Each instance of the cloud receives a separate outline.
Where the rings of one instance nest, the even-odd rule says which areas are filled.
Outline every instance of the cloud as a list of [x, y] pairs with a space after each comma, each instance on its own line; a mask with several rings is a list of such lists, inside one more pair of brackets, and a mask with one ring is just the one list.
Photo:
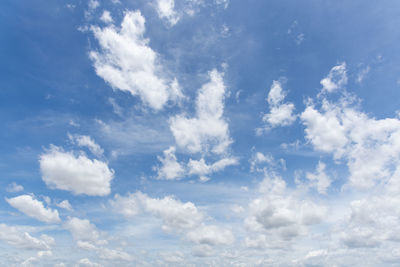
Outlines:
[[116, 195], [111, 204], [116, 211], [124, 215], [125, 217], [132, 218], [142, 213], [150, 214], [157, 218], [161, 219], [163, 230], [172, 233], [178, 234], [197, 245], [215, 246], [220, 245], [228, 245], [233, 243], [234, 237], [230, 230], [221, 228], [215, 225], [209, 225], [205, 224], [205, 216], [193, 203], [189, 202], [184, 203], [171, 196], [167, 196], [163, 198], [152, 198], [141, 192], [138, 192], [124, 196]]
[[174, 10], [175, 2], [174, 0], [156, 0], [156, 10], [160, 18], [166, 20], [170, 26], [174, 26], [179, 20], [180, 18], [176, 11]]
[[102, 28], [93, 25], [91, 29], [100, 46], [100, 51], [90, 51], [90, 57], [94, 64], [96, 73], [115, 89], [126, 91], [134, 95], [139, 95], [142, 101], [147, 105], [156, 110], [162, 109], [169, 99], [175, 99], [183, 94], [179, 91], [177, 92], [176, 80], [170, 81], [163, 77], [164, 73], [163, 68], [159, 61], [159, 55], [148, 46], [149, 40], [144, 37], [145, 29], [145, 18], [141, 15], [140, 11], [127, 11], [121, 24], [121, 28], [117, 28], [113, 25]]
[[196, 102], [196, 116], [192, 118], [188, 118], [184, 115], [178, 115], [170, 119], [170, 128], [175, 138], [177, 145], [181, 148], [187, 149], [190, 153], [207, 152], [211, 147], [211, 152], [218, 154], [224, 153], [232, 142], [229, 136], [228, 124], [223, 118], [224, 100], [226, 92], [226, 88], [223, 81], [223, 74], [214, 69], [209, 72], [210, 81], [202, 86], [199, 90]]
[[107, 24], [109, 24], [113, 22], [113, 19], [109, 11], [105, 10], [104, 9], [102, 16], [101, 15], [100, 20]]
[[94, 245], [99, 245], [104, 244], [107, 242], [105, 240], [101, 240], [100, 237], [100, 233], [97, 229], [95, 225], [92, 224], [89, 220], [85, 219], [80, 219], [76, 217], [71, 217], [64, 223], [63, 227], [69, 231], [72, 235], [74, 239], [84, 245], [85, 243], [86, 242], [94, 247]]
[[155, 171], [156, 170], [158, 174], [157, 178], [160, 179], [173, 180], [182, 178], [184, 174], [184, 169], [178, 161], [177, 163], [177, 159], [175, 155], [175, 147], [171, 146], [171, 147], [163, 152], [164, 156], [164, 157], [157, 156], [159, 157], [157, 157], [160, 162], [163, 165], [155, 167]]
[[56, 204], [56, 206], [67, 210], [69, 211], [73, 211], [73, 209], [71, 205], [68, 200], [65, 200], [61, 201], [62, 202]]
[[318, 193], [322, 194], [326, 194], [327, 189], [328, 189], [331, 184], [331, 180], [330, 178], [325, 172], [326, 165], [322, 162], [320, 161], [317, 166], [316, 168], [316, 172], [314, 173], [306, 173], [306, 177], [310, 182], [309, 186], [317, 189]]
[[187, 238], [193, 242], [200, 244], [213, 245], [211, 246], [218, 245], [229, 245], [233, 243], [234, 241], [234, 237], [231, 231], [226, 229], [222, 229], [219, 227], [212, 225], [208, 225], [210, 226], [202, 226], [194, 230], [187, 233]]
[[59, 215], [57, 210], [53, 210], [48, 208], [45, 208], [42, 202], [36, 199], [29, 195], [22, 195], [12, 198], [6, 198], [6, 201], [13, 207], [17, 209], [23, 213], [28, 216], [36, 219], [43, 222], [50, 223], [57, 223], [61, 222]]
[[24, 187], [23, 186], [18, 184], [14, 182], [13, 182], [7, 186], [6, 190], [7, 192], [14, 193], [19, 192], [24, 190]]
[[370, 66], [366, 66], [365, 68], [361, 69], [357, 75], [356, 80], [357, 83], [362, 83], [362, 82], [365, 78], [369, 72], [370, 70]]
[[296, 120], [296, 116], [293, 112], [295, 108], [293, 103], [289, 102], [287, 103], [283, 103], [285, 96], [286, 98], [286, 93], [283, 89], [280, 81], [273, 81], [267, 100], [269, 104], [270, 108], [270, 112], [263, 116], [263, 121], [267, 123], [267, 127], [273, 128], [279, 126], [288, 126], [292, 124]]
[[95, 159], [91, 160], [84, 155], [83, 154], [76, 156], [71, 152], [64, 152], [63, 149], [56, 146], [51, 146], [45, 153], [40, 156], [39, 162], [43, 180], [49, 188], [53, 188], [70, 191], [75, 194], [85, 194], [91, 196], [104, 196], [110, 194], [110, 183], [114, 176], [114, 171], [108, 168], [107, 163]]
[[388, 181], [394, 174], [400, 163], [400, 120], [396, 118], [375, 119], [358, 110], [357, 106], [352, 105], [354, 97], [344, 94], [338, 102], [331, 102], [327, 99], [323, 97], [321, 106], [319, 109], [313, 104], [309, 104], [301, 116], [302, 121], [305, 126], [306, 139], [312, 144], [315, 150], [325, 152], [333, 155], [334, 159], [342, 159], [346, 161], [350, 172], [349, 180], [351, 185], [360, 188], [370, 188], [378, 182]]
[[223, 158], [217, 161], [210, 165], [209, 165], [205, 162], [204, 158], [199, 159], [201, 160], [196, 160], [190, 159], [187, 165], [189, 170], [189, 175], [197, 175], [202, 176], [211, 174], [215, 172], [220, 171], [226, 168], [227, 166], [236, 165], [239, 163], [237, 158], [231, 157], [226, 157], [228, 158]]
[[80, 147], [87, 147], [90, 151], [90, 152], [94, 154], [95, 156], [100, 157], [103, 155], [104, 151], [90, 136], [80, 135], [72, 135], [68, 134], [70, 141]]
[[346, 86], [347, 82], [346, 65], [345, 61], [339, 65], [333, 67], [330, 71], [328, 75], [320, 81], [321, 85], [323, 86], [322, 91], [322, 92], [326, 92], [330, 93], [335, 91]]
[[21, 231], [21, 230], [14, 226], [10, 226], [5, 224], [0, 224], [0, 239], [6, 242], [10, 245], [20, 249], [41, 250], [48, 250], [55, 244], [54, 238], [44, 234], [39, 238], [32, 237], [29, 233], [25, 231]]
[[203, 219], [203, 215], [192, 202], [183, 203], [170, 196], [165, 197], [160, 199], [156, 198], [151, 198], [145, 194], [140, 192], [129, 194], [125, 197], [116, 195], [114, 200], [111, 202], [114, 208], [120, 213], [127, 217], [136, 216], [141, 211], [149, 213], [161, 219], [163, 224], [163, 229], [167, 231], [174, 231], [178, 232], [195, 227], [201, 223]]
[[310, 200], [305, 199], [300, 193], [287, 188], [285, 181], [278, 176], [271, 177], [267, 176], [261, 183], [259, 188], [261, 195], [250, 202], [249, 207], [249, 215], [245, 221], [245, 226], [250, 232], [256, 233], [253, 238], [251, 234], [245, 240], [248, 247], [255, 247], [259, 248], [266, 247], [285, 247], [287, 242], [291, 241], [298, 236], [303, 235], [307, 232], [307, 227], [322, 222], [326, 214], [326, 207], [315, 203]]

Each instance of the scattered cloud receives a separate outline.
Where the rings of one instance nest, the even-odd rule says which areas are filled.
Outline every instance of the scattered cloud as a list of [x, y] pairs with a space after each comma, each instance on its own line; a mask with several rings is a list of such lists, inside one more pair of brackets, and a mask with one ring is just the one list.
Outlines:
[[178, 115], [170, 119], [170, 128], [175, 138], [177, 145], [181, 148], [187, 149], [191, 153], [207, 153], [210, 147], [211, 152], [218, 154], [224, 153], [232, 142], [229, 135], [228, 124], [223, 118], [224, 100], [226, 92], [226, 87], [223, 81], [223, 74], [214, 69], [208, 73], [210, 81], [202, 86], [199, 90], [196, 101], [196, 116], [190, 119], [184, 115]]
[[33, 218], [43, 222], [50, 223], [57, 223], [61, 222], [59, 215], [57, 210], [54, 210], [44, 207], [43, 203], [30, 195], [22, 195], [12, 198], [6, 198], [6, 201], [13, 207], [17, 209], [26, 215]]
[[283, 102], [286, 96], [286, 92], [283, 90], [282, 85], [280, 81], [273, 81], [267, 100], [269, 104], [270, 108], [270, 112], [263, 116], [263, 120], [267, 125], [267, 129], [276, 127], [281, 126], [287, 126], [292, 124], [296, 120], [296, 116], [297, 115], [293, 114], [295, 108], [294, 104], [290, 102], [284, 103]]
[[95, 159], [91, 160], [83, 154], [76, 155], [72, 152], [65, 152], [62, 148], [52, 145], [45, 153], [40, 156], [39, 162], [43, 180], [50, 188], [70, 191], [75, 194], [85, 194], [91, 196], [104, 196], [110, 193], [111, 180], [114, 178], [114, 171], [108, 167], [107, 163]]
[[24, 190], [24, 187], [23, 186], [18, 184], [14, 182], [13, 182], [7, 186], [6, 190], [7, 192], [14, 193], [19, 192]]
[[112, 25], [102, 28], [93, 25], [91, 29], [100, 46], [100, 51], [90, 51], [90, 57], [93, 62], [96, 73], [115, 89], [126, 91], [134, 95], [139, 95], [143, 103], [155, 110], [159, 110], [163, 108], [169, 99], [175, 99], [181, 95], [181, 91], [177, 92], [176, 80], [168, 80], [159, 61], [159, 55], [149, 47], [149, 40], [144, 37], [145, 31], [145, 20], [140, 11], [129, 11], [125, 13], [120, 29]]

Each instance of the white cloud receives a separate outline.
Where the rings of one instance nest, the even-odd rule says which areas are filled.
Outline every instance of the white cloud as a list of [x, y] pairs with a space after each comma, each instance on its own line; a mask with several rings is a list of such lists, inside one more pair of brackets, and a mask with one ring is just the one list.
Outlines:
[[7, 186], [6, 191], [12, 193], [19, 192], [24, 190], [24, 187], [23, 186], [18, 184], [14, 182], [13, 182]]
[[226, 229], [223, 229], [219, 227], [212, 225], [208, 225], [210, 226], [202, 226], [198, 228], [187, 233], [187, 238], [192, 241], [199, 244], [214, 245], [229, 245], [233, 243], [234, 241], [234, 237], [231, 231]]
[[9, 204], [23, 213], [28, 216], [36, 219], [43, 222], [50, 223], [58, 223], [61, 221], [59, 217], [58, 211], [47, 208], [45, 208], [42, 202], [36, 199], [29, 195], [23, 195], [12, 198], [6, 198], [6, 200]]
[[65, 152], [60, 148], [56, 146], [51, 146], [50, 149], [40, 156], [39, 162], [43, 180], [49, 187], [58, 189], [71, 191], [75, 194], [84, 194], [92, 196], [104, 196], [110, 194], [110, 184], [115, 172], [107, 167], [107, 163], [95, 159], [91, 160], [84, 155], [75, 156], [72, 152]]
[[186, 229], [190, 229], [200, 224], [203, 219], [203, 215], [192, 202], [183, 203], [170, 196], [165, 197], [160, 199], [156, 198], [152, 198], [141, 192], [136, 193], [127, 195], [126, 197], [116, 195], [114, 200], [111, 202], [113, 206], [117, 211], [127, 217], [134, 216], [138, 214], [141, 211], [149, 213], [162, 220], [163, 224], [163, 229], [169, 231], [175, 231], [179, 232]]
[[80, 259], [75, 266], [78, 267], [100, 267], [103, 266], [99, 264], [91, 261], [87, 258], [82, 258], [84, 259]]
[[9, 226], [5, 224], [0, 224], [0, 239], [6, 242], [10, 245], [22, 249], [45, 250], [49, 250], [53, 246], [55, 242], [53, 238], [47, 235], [43, 235], [39, 238], [32, 237], [28, 232], [21, 230], [14, 226]]
[[370, 70], [370, 66], [366, 66], [366, 67], [360, 70], [357, 75], [356, 80], [357, 83], [362, 83], [362, 82], [365, 78], [369, 72]]
[[323, 86], [322, 91], [322, 92], [326, 92], [330, 93], [335, 91], [346, 86], [347, 82], [346, 65], [345, 61], [339, 65], [333, 67], [330, 71], [327, 77], [326, 77], [320, 81], [321, 85]]
[[68, 134], [69, 139], [74, 143], [80, 147], [87, 147], [95, 156], [99, 157], [103, 155], [104, 151], [90, 136], [80, 135], [76, 135], [78, 134], [72, 135]]
[[394, 174], [398, 165], [400, 164], [400, 120], [396, 118], [377, 119], [371, 118], [366, 114], [351, 105], [352, 98], [345, 94], [337, 103], [330, 103], [325, 97], [319, 110], [313, 105], [309, 104], [301, 116], [305, 129], [306, 137], [314, 147], [317, 150], [329, 153], [333, 155], [335, 159], [342, 159], [346, 160], [350, 172], [349, 183], [358, 188], [370, 188], [378, 182], [388, 181]]
[[68, 200], [65, 200], [61, 201], [62, 202], [56, 204], [56, 206], [67, 210], [70, 211], [74, 210], [73, 209], [71, 205]]
[[114, 88], [120, 90], [129, 92], [133, 95], [139, 95], [144, 103], [156, 110], [162, 109], [169, 99], [175, 99], [182, 94], [179, 90], [177, 93], [176, 80], [170, 81], [166, 80], [163, 76], [164, 71], [159, 62], [159, 55], [148, 46], [149, 40], [144, 38], [145, 28], [145, 20], [139, 11], [130, 11], [126, 13], [119, 29], [112, 25], [102, 28], [95, 26], [91, 28], [95, 37], [98, 41], [101, 49], [100, 51], [90, 51], [90, 57], [94, 63], [96, 73]]
[[162, 223], [162, 229], [167, 232], [176, 233], [195, 244], [200, 245], [214, 246], [221, 245], [228, 245], [233, 243], [234, 237], [231, 231], [214, 225], [205, 225], [205, 216], [193, 203], [189, 202], [184, 203], [171, 196], [167, 196], [163, 198], [152, 198], [141, 192], [137, 192], [124, 197], [117, 195], [111, 203], [115, 210], [127, 217], [132, 217], [137, 216], [142, 213], [150, 214], [157, 218], [161, 219]]
[[295, 108], [293, 103], [287, 102], [289, 103], [283, 103], [284, 99], [286, 96], [286, 92], [283, 91], [282, 85], [280, 81], [273, 81], [267, 100], [269, 104], [270, 108], [270, 112], [263, 116], [263, 121], [267, 123], [267, 127], [287, 126], [292, 124], [296, 120], [296, 116], [293, 112]]
[[199, 91], [196, 101], [196, 117], [188, 118], [184, 115], [179, 115], [170, 119], [170, 128], [175, 138], [176, 142], [179, 147], [187, 149], [190, 153], [205, 152], [210, 148], [213, 153], [221, 154], [225, 152], [232, 141], [229, 135], [228, 125], [223, 118], [224, 101], [226, 90], [223, 80], [222, 74], [216, 70], [209, 72], [210, 81], [202, 86]]
[[88, 5], [89, 9], [93, 9], [91, 10], [95, 9], [100, 6], [100, 3], [96, 0], [89, 0]]
[[102, 16], [101, 15], [100, 20], [107, 24], [112, 23], [113, 21], [113, 19], [109, 11], [105, 10], [104, 9]]
[[169, 25], [173, 26], [178, 22], [180, 18], [174, 8], [175, 4], [175, 0], [156, 0], [156, 9], [158, 14], [161, 19], [165, 19], [169, 24]]
[[316, 172], [314, 173], [306, 173], [306, 177], [310, 182], [310, 187], [313, 187], [317, 189], [318, 193], [322, 194], [326, 194], [326, 192], [328, 188], [331, 184], [331, 180], [330, 178], [325, 172], [326, 165], [322, 162], [320, 161], [317, 166], [316, 168]]
[[260, 185], [260, 197], [252, 200], [249, 206], [249, 216], [245, 219], [245, 224], [250, 233], [255, 233], [255, 235], [251, 235], [246, 238], [246, 243], [248, 247], [283, 247], [287, 246], [286, 242], [290, 241], [298, 236], [303, 235], [308, 231], [307, 227], [322, 222], [326, 213], [326, 207], [315, 203], [306, 199], [298, 192], [288, 189], [285, 182], [279, 176], [273, 177], [266, 177]]
[[217, 161], [210, 165], [209, 165], [205, 162], [204, 158], [199, 159], [201, 160], [196, 160], [190, 159], [187, 165], [189, 170], [189, 175], [197, 175], [201, 176], [208, 175], [221, 170], [225, 169], [225, 167], [233, 165], [237, 165], [239, 163], [237, 158], [229, 157], [227, 158], [223, 158]]
[[86, 243], [81, 243], [83, 242], [81, 241], [86, 242], [94, 247], [94, 245], [99, 245], [104, 244], [107, 242], [105, 240], [101, 240], [100, 237], [100, 233], [97, 229], [96, 226], [86, 219], [80, 219], [75, 217], [71, 217], [63, 224], [64, 228], [71, 232], [72, 235], [74, 239], [84, 245]]
[[159, 167], [154, 168], [156, 169], [158, 174], [157, 178], [160, 179], [173, 180], [182, 178], [184, 174], [184, 170], [180, 163], [176, 161], [178, 160], [177, 159], [175, 155], [175, 147], [171, 147], [163, 152], [164, 156], [165, 157], [159, 157], [158, 155], [158, 160], [163, 164]]

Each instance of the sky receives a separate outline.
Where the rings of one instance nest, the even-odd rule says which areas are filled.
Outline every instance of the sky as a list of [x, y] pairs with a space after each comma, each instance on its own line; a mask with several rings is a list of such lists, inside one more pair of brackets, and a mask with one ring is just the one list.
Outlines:
[[400, 39], [400, 3], [396, 1], [239, 0], [60, 0], [52, 1], [3, 0], [0, 4], [0, 266], [364, 266], [398, 266], [400, 259], [400, 65], [399, 43]]

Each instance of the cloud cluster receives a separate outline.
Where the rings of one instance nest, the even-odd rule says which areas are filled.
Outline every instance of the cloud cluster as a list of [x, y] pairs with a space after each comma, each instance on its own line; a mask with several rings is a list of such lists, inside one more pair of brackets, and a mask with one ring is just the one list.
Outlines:
[[210, 81], [202, 86], [199, 90], [196, 100], [196, 117], [189, 118], [184, 115], [178, 115], [170, 119], [170, 128], [175, 138], [177, 145], [181, 148], [186, 149], [191, 153], [205, 153], [209, 151], [218, 154], [224, 153], [232, 142], [229, 135], [228, 124], [223, 118], [224, 102], [226, 91], [226, 87], [223, 80], [223, 74], [214, 69], [208, 73]]
[[39, 162], [43, 180], [49, 188], [53, 188], [70, 191], [75, 194], [84, 194], [92, 196], [104, 196], [110, 194], [110, 183], [114, 176], [114, 171], [108, 167], [107, 163], [96, 159], [91, 160], [85, 154], [76, 155], [72, 152], [65, 152], [62, 148], [55, 146], [51, 146], [45, 153], [40, 156]]
[[270, 111], [263, 116], [263, 121], [267, 124], [267, 128], [272, 128], [280, 126], [287, 126], [292, 124], [296, 120], [296, 116], [297, 115], [293, 114], [295, 108], [293, 103], [289, 102], [285, 103], [283, 102], [286, 96], [286, 92], [283, 90], [282, 85], [280, 81], [273, 81], [268, 96], [267, 100], [270, 107]]
[[126, 91], [134, 95], [138, 95], [145, 104], [156, 110], [162, 109], [168, 100], [177, 101], [182, 95], [176, 80], [169, 80], [164, 77], [165, 73], [157, 53], [149, 47], [149, 40], [144, 37], [145, 31], [145, 18], [141, 15], [140, 11], [130, 11], [126, 12], [120, 28], [110, 25], [103, 28], [96, 26], [91, 28], [100, 46], [100, 51], [90, 51], [90, 57], [93, 61], [96, 73], [115, 89]]
[[287, 246], [287, 243], [299, 236], [306, 234], [309, 227], [322, 222], [326, 214], [327, 210], [325, 206], [317, 204], [311, 200], [308, 200], [298, 191], [287, 188], [286, 182], [279, 176], [268, 176], [261, 182], [259, 190], [261, 194], [258, 198], [251, 201], [249, 205], [249, 214], [244, 223], [251, 234], [246, 239], [246, 246], [253, 248], [283, 248]]
[[205, 220], [205, 216], [193, 203], [189, 202], [184, 203], [171, 196], [167, 196], [163, 198], [152, 198], [141, 192], [136, 192], [124, 196], [116, 195], [111, 204], [117, 212], [128, 218], [133, 218], [143, 213], [151, 215], [161, 220], [163, 230], [171, 233], [175, 233], [181, 236], [195, 244], [197, 249], [204, 251], [210, 250], [210, 247], [218, 245], [228, 245], [234, 243], [234, 237], [230, 230], [220, 228], [219, 226], [206, 224]]
[[6, 198], [6, 201], [13, 207], [17, 209], [23, 213], [28, 216], [36, 219], [43, 222], [50, 223], [57, 223], [61, 222], [59, 215], [57, 210], [53, 210], [48, 208], [45, 208], [43, 203], [30, 195], [22, 195], [12, 198]]
[[54, 238], [44, 234], [37, 238], [32, 236], [27, 232], [22, 230], [17, 227], [4, 224], [0, 224], [0, 239], [17, 248], [22, 249], [42, 250], [45, 251], [50, 250], [55, 243]]

